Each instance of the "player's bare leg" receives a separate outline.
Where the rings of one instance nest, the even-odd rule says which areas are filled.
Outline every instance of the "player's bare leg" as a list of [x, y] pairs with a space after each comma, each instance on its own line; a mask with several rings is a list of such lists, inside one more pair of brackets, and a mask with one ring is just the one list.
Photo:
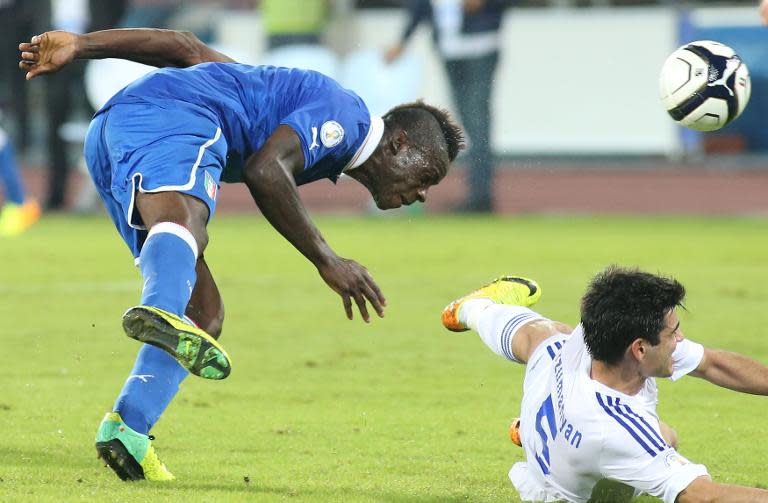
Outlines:
[[198, 258], [196, 269], [197, 280], [185, 313], [187, 317], [203, 330], [214, 338], [218, 339], [221, 333], [224, 319], [224, 305], [220, 293], [203, 255]]
[[515, 358], [521, 363], [526, 364], [533, 353], [543, 341], [553, 336], [560, 334], [567, 334], [572, 332], [572, 328], [562, 322], [546, 319], [536, 319], [521, 327], [511, 341], [510, 345]]

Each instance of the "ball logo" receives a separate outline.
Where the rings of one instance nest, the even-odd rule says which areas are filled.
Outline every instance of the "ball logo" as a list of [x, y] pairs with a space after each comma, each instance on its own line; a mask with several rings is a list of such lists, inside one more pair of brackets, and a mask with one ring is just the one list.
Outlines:
[[721, 85], [727, 90], [730, 96], [734, 96], [734, 93], [732, 89], [728, 87], [727, 81], [731, 76], [741, 65], [741, 61], [738, 56], [734, 56], [726, 61], [726, 65], [721, 78], [718, 71], [714, 66], [710, 68], [710, 73], [708, 79], [708, 87]]
[[344, 134], [344, 129], [337, 121], [326, 121], [321, 127], [320, 134], [320, 138], [323, 145], [327, 148], [331, 148], [339, 144], [343, 140]]

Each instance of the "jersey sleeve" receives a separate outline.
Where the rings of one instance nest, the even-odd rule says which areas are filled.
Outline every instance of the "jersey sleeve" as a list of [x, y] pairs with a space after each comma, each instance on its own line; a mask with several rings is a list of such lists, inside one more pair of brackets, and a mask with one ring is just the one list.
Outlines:
[[701, 344], [696, 343], [687, 339], [678, 343], [676, 348], [672, 355], [673, 363], [673, 372], [671, 378], [674, 382], [697, 368], [703, 358], [704, 348]]
[[317, 99], [303, 105], [282, 120], [281, 124], [287, 125], [293, 129], [299, 137], [304, 155], [304, 171], [308, 170], [319, 164], [339, 163], [338, 170], [340, 172], [361, 141], [359, 124], [361, 120], [370, 122], [370, 117], [360, 113], [356, 105], [351, 103], [345, 108], [343, 100], [330, 103], [326, 100]]
[[709, 475], [704, 465], [692, 463], [668, 445], [662, 450], [654, 449], [651, 443], [636, 426], [632, 426], [638, 436], [646, 442], [646, 447], [635, 438], [627, 437], [619, 430], [608, 436], [605, 447], [601, 455], [601, 469], [603, 477], [626, 484], [640, 491], [662, 499], [667, 503], [674, 503], [678, 495], [698, 477]]

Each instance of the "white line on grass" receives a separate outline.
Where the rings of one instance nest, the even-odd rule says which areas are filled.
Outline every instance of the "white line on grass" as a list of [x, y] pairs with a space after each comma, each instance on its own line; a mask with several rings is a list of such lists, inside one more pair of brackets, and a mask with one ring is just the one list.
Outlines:
[[0, 295], [8, 294], [15, 295], [32, 295], [47, 294], [62, 295], [71, 294], [132, 292], [139, 291], [141, 286], [141, 281], [120, 281], [116, 282], [72, 282], [50, 283], [44, 284], [28, 283], [21, 285], [0, 284]]

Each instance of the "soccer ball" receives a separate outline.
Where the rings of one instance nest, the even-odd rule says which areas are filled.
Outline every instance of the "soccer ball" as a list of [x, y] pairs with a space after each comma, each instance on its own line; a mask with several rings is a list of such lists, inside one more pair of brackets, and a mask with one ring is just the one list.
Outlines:
[[697, 131], [712, 131], [722, 128], [740, 115], [744, 109], [750, 97], [751, 87], [749, 73], [746, 66], [730, 47], [714, 41], [695, 41], [680, 47], [669, 56], [662, 67], [659, 84], [661, 99], [668, 113], [677, 123]]

